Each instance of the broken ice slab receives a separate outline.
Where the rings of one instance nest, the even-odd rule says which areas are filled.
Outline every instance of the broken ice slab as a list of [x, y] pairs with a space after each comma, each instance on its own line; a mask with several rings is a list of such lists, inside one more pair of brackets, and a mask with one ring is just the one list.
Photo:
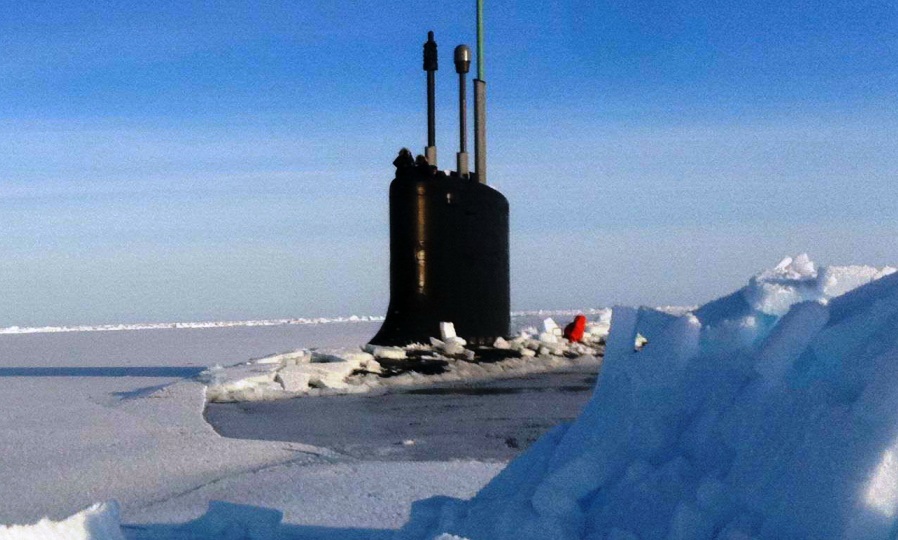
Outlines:
[[456, 331], [453, 322], [440, 322], [440, 329], [441, 339], [444, 341], [457, 337]]
[[550, 317], [543, 320], [543, 331], [546, 333], [557, 336], [563, 335], [561, 329], [553, 319]]

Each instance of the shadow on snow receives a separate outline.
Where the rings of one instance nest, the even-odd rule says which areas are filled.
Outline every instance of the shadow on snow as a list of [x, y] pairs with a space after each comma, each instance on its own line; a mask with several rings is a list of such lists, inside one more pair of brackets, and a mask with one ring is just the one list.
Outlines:
[[165, 367], [147, 366], [125, 367], [103, 366], [99, 367], [6, 367], [0, 368], [0, 377], [124, 377], [191, 378], [196, 376], [206, 369], [205, 367]]

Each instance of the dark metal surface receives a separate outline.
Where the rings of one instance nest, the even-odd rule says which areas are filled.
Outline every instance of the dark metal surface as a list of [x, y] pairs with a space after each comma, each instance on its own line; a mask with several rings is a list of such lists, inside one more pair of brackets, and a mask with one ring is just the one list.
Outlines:
[[438, 63], [437, 44], [434, 40], [434, 34], [431, 30], [428, 34], [428, 40], [424, 45], [424, 52], [423, 65], [424, 69], [427, 73], [427, 113], [428, 129], [427, 158], [430, 164], [436, 166], [435, 123], [435, 73], [438, 69]]
[[468, 73], [470, 68], [471, 60], [470, 48], [466, 45], [462, 44], [456, 47], [454, 51], [454, 61], [457, 73]]
[[371, 343], [383, 345], [403, 345], [415, 342], [428, 342], [429, 338], [439, 336], [439, 322], [454, 322], [457, 334], [473, 344], [491, 344], [496, 337], [508, 335], [510, 319], [509, 260], [509, 207], [505, 196], [490, 187], [456, 175], [448, 176], [431, 167], [408, 164], [411, 156], [406, 152], [396, 159], [397, 176], [390, 186], [390, 302], [385, 321]]
[[467, 94], [466, 81], [471, 62], [470, 57], [470, 49], [465, 45], [459, 45], [455, 50], [455, 60], [456, 70], [459, 75], [459, 151], [457, 155], [457, 171], [460, 177], [467, 177], [469, 173], [468, 166], [467, 141]]
[[466, 153], [467, 149], [467, 124], [466, 120], [467, 112], [466, 87], [466, 75], [462, 72], [459, 76], [459, 133], [460, 137], [459, 148], [459, 153]]
[[474, 79], [474, 93], [475, 101], [474, 105], [475, 153], [475, 171], [477, 179], [480, 183], [487, 184], [486, 151], [486, 84], [483, 80]]

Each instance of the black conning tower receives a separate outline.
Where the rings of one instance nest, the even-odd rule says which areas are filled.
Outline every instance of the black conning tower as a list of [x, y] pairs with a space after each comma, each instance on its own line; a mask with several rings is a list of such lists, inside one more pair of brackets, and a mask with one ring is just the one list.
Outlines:
[[509, 241], [509, 205], [505, 197], [485, 183], [485, 85], [480, 67], [475, 84], [475, 150], [482, 150], [475, 159], [476, 172], [467, 174], [465, 121], [466, 109], [464, 83], [471, 55], [464, 45], [455, 50], [456, 70], [459, 74], [460, 148], [458, 155], [458, 171], [446, 173], [436, 168], [434, 73], [436, 69], [436, 44], [431, 31], [424, 48], [425, 56], [424, 67], [428, 74], [428, 143], [424, 155], [414, 159], [408, 150], [403, 149], [395, 160], [396, 176], [390, 186], [390, 301], [385, 321], [371, 343], [379, 345], [404, 345], [415, 342], [427, 343], [430, 337], [440, 337], [439, 322], [453, 322], [459, 335], [475, 345], [489, 345], [498, 337], [508, 335], [510, 319]]

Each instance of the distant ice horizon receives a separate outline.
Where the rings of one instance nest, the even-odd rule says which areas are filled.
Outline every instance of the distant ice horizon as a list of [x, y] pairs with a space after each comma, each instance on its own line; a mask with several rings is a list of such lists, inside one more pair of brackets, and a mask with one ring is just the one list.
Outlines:
[[[73, 332], [98, 332], [165, 329], [196, 329], [294, 325], [311, 325], [368, 322], [383, 322], [385, 316], [363, 315], [350, 315], [348, 316], [322, 317], [307, 317], [263, 319], [205, 321], [186, 321], [127, 323], [30, 326], [13, 325], [0, 328], [0, 335]], [[511, 317], [544, 316], [572, 316], [577, 314], [596, 315], [610, 308], [584, 308], [582, 309], [547, 309], [511, 311]]]

